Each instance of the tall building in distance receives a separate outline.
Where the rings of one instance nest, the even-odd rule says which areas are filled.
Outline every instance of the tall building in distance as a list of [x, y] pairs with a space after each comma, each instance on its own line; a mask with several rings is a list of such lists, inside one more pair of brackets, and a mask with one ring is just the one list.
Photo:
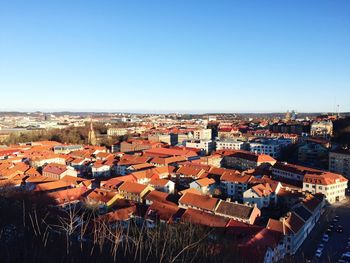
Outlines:
[[297, 114], [294, 109], [293, 111], [292, 109], [291, 114], [291, 120], [295, 121], [297, 118]]
[[96, 145], [97, 143], [96, 135], [94, 130], [93, 127], [92, 121], [90, 121], [90, 127], [88, 135], [88, 144], [91, 145]]
[[285, 122], [286, 120], [287, 122], [291, 120], [291, 114], [289, 110], [286, 112], [285, 118]]

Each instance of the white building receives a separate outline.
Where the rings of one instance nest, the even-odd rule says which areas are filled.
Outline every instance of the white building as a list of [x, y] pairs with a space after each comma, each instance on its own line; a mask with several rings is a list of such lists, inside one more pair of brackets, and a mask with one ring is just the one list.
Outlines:
[[31, 166], [36, 167], [41, 167], [45, 165], [45, 164], [54, 163], [62, 164], [66, 164], [66, 162], [65, 158], [61, 157], [60, 155], [53, 154], [49, 155], [39, 155], [31, 157], [29, 158]]
[[160, 179], [156, 178], [158, 179], [152, 179], [149, 183], [150, 187], [151, 186], [155, 189], [159, 191], [171, 194], [173, 194], [175, 190], [175, 183], [170, 180], [164, 179]]
[[204, 151], [207, 154], [214, 150], [214, 145], [213, 141], [209, 140], [188, 140], [190, 141], [186, 141], [185, 146], [191, 148], [200, 149]]
[[333, 135], [333, 125], [332, 121], [328, 120], [326, 121], [321, 121], [317, 122], [317, 121], [312, 123], [310, 132], [312, 136], [315, 136], [328, 137]]
[[215, 180], [211, 178], [203, 178], [196, 180], [189, 184], [190, 188], [195, 189], [199, 191], [203, 194], [209, 194], [212, 190], [213, 185], [215, 184]]
[[271, 186], [267, 183], [264, 184], [259, 184], [254, 186], [243, 193], [243, 202], [246, 203], [252, 204], [256, 204], [259, 209], [273, 205], [277, 205], [277, 195], [276, 195], [281, 187], [281, 185], [279, 182], [275, 190], [273, 190]]
[[199, 130], [195, 130], [194, 133], [194, 139], [201, 140], [211, 140], [212, 138], [212, 130], [210, 129], [201, 129]]
[[316, 197], [311, 195], [309, 195], [299, 204], [294, 208], [292, 212], [287, 213], [287, 215], [277, 220], [270, 218], [266, 227], [268, 229], [276, 231], [281, 233], [285, 236], [284, 241], [285, 250], [286, 254], [291, 255], [295, 254], [303, 243], [309, 236], [310, 233], [318, 221], [320, 217], [323, 210], [324, 203], [324, 199], [320, 196]]
[[108, 165], [100, 164], [96, 163], [92, 165], [92, 173], [93, 177], [106, 177], [110, 176], [110, 168], [112, 168]]
[[224, 190], [226, 195], [236, 200], [241, 200], [243, 197], [243, 193], [247, 190], [250, 177], [249, 175], [241, 175], [240, 173], [230, 172], [232, 173], [226, 172], [228, 173], [224, 173], [220, 178], [220, 181]]
[[107, 131], [107, 135], [110, 136], [122, 136], [127, 134], [128, 132], [129, 131], [125, 128], [109, 128]]
[[82, 145], [57, 145], [59, 146], [54, 146], [54, 148], [53, 149], [55, 154], [67, 154], [73, 151], [83, 150], [84, 149]]
[[246, 144], [245, 142], [234, 140], [226, 139], [228, 140], [220, 140], [216, 141], [216, 150], [227, 150], [225, 149], [232, 150], [241, 150], [245, 148]]
[[345, 194], [347, 187], [348, 180], [341, 175], [329, 172], [325, 172], [322, 174], [305, 174], [303, 182], [303, 191], [309, 192], [313, 194], [317, 193], [321, 193], [325, 196], [326, 200], [330, 203], [334, 203], [345, 199], [346, 198]]
[[275, 158], [279, 156], [282, 149], [293, 142], [289, 139], [269, 139], [267, 140], [263, 139], [253, 142], [249, 142], [250, 147], [250, 151], [255, 153], [258, 154], [266, 154], [271, 156]]
[[322, 172], [321, 170], [317, 170], [315, 169], [302, 166], [293, 164], [278, 162], [272, 166], [272, 175], [277, 179], [286, 179], [294, 181], [299, 181], [299, 182], [303, 181], [303, 179], [306, 173], [317, 173], [321, 174]]

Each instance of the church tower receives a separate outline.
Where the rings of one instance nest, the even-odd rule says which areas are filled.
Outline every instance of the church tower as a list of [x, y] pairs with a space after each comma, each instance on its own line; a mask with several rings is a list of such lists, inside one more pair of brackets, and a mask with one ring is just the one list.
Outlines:
[[290, 115], [292, 115], [290, 111], [288, 110], [285, 116], [285, 121], [288, 122], [290, 121], [292, 116]]
[[92, 119], [90, 122], [90, 127], [88, 135], [88, 143], [89, 145], [93, 145], [93, 146], [97, 144], [97, 141], [95, 133], [93, 128]]

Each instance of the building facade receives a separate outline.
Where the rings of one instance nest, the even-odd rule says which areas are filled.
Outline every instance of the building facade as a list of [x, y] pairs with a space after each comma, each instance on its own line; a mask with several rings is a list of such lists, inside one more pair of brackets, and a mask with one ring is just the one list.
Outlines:
[[343, 150], [338, 150], [330, 152], [329, 155], [329, 170], [332, 172], [338, 173], [343, 175], [344, 176], [348, 179], [350, 178], [350, 150], [348, 149], [341, 149]]

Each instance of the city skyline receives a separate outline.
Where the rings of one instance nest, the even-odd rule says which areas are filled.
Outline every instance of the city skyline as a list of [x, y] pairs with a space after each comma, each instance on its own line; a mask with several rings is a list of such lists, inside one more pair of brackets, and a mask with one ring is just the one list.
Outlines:
[[348, 31], [350, 20], [348, 13], [350, 6], [348, 1], [269, 2], [234, 2], [224, 1], [219, 4], [195, 1], [128, 3], [109, 2], [103, 6], [93, 2], [67, 1], [44, 3], [37, 1], [6, 1], [0, 4], [0, 90], [3, 94], [0, 98], [0, 110], [39, 111], [97, 111], [209, 113], [214, 112], [284, 112], [288, 109], [294, 109], [300, 112], [336, 112], [336, 105], [340, 105], [340, 112], [349, 112], [350, 84], [350, 38]]

